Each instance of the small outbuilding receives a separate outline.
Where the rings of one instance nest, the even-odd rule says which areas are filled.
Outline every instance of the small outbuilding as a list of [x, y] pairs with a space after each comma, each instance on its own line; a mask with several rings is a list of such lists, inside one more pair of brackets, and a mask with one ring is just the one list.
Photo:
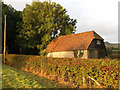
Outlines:
[[52, 43], [51, 41], [49, 45], [48, 43], [47, 50], [48, 54], [47, 57], [53, 57], [57, 58], [55, 57], [62, 58], [76, 58], [89, 59], [87, 58], [92, 59], [96, 59], [103, 58], [105, 57], [107, 52], [106, 53], [106, 48], [104, 43], [104, 39], [100, 36], [94, 31], [87, 31], [89, 32], [85, 32], [77, 34], [72, 34], [58, 37], [53, 40], [52, 39]]

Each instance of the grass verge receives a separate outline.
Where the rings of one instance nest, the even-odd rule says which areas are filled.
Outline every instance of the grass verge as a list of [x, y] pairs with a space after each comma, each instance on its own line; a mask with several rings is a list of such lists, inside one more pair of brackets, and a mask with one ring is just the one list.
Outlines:
[[64, 86], [58, 83], [56, 83], [50, 80], [43, 77], [40, 77], [35, 75], [31, 73], [28, 73], [24, 71], [22, 71], [18, 69], [11, 67], [8, 66], [3, 64], [2, 67], [2, 88], [64, 88], [67, 86]]

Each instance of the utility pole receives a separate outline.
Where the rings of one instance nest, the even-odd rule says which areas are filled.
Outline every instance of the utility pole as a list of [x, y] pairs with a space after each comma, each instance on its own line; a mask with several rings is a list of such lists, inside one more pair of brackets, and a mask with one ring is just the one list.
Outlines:
[[6, 16], [5, 14], [5, 18], [4, 29], [4, 49], [3, 53], [4, 57], [4, 64], [5, 62], [5, 56], [6, 52], [5, 54], [6, 50]]

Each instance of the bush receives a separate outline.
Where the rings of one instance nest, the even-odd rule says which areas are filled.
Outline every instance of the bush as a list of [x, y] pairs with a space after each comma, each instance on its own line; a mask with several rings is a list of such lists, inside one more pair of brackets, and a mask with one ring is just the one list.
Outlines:
[[[80, 49], [80, 51], [76, 50], [73, 51], [74, 55], [74, 58], [81, 58], [83, 55], [83, 51], [82, 53]], [[78, 54], [79, 51], [79, 56]]]
[[117, 60], [113, 60], [95, 59], [87, 59], [69, 58], [49, 58], [40, 56], [28, 55], [7, 55], [7, 64], [11, 66], [13, 66], [20, 69], [22, 68], [26, 68], [27, 70], [31, 70], [33, 72], [39, 72], [39, 73], [43, 72], [43, 74], [48, 76], [53, 75], [54, 75], [54, 77], [50, 77], [50, 79], [57, 80], [59, 80], [56, 78], [62, 78], [63, 81], [71, 83], [77, 87], [83, 87], [83, 74], [86, 78], [86, 85], [88, 81], [88, 75], [93, 78], [103, 86], [107, 88], [110, 86], [114, 88], [118, 88], [118, 62]]

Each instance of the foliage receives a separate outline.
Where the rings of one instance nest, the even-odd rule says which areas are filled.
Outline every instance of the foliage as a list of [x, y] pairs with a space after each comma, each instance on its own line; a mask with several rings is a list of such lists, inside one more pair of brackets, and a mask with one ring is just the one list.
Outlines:
[[44, 49], [46, 48], [48, 43], [54, 38], [59, 36], [64, 35], [70, 34], [75, 32], [76, 24], [76, 20], [70, 19], [69, 15], [66, 14], [67, 10], [60, 5], [61, 4], [57, 4], [54, 2], [48, 2], [44, 1], [46, 2], [33, 2], [32, 5], [28, 5], [27, 3], [25, 10], [24, 8], [22, 15], [23, 26], [22, 24], [22, 29], [19, 30], [19, 41], [21, 41], [21, 47], [34, 48], [32, 49], [36, 48], [40, 50], [41, 51], [40, 54], [43, 54], [45, 50]]
[[[77, 58], [81, 58], [82, 57], [84, 53], [82, 52], [80, 51], [82, 50], [77, 51], [79, 50], [74, 50], [73, 53], [74, 53], [74, 57]], [[78, 54], [79, 51], [79, 56]]]
[[78, 51], [76, 50], [74, 50], [73, 53], [74, 53], [74, 57], [77, 58]]
[[79, 58], [81, 58], [82, 57], [84, 53], [80, 50], [79, 54]]
[[[22, 68], [26, 68], [27, 70], [31, 70], [31, 72], [39, 71], [37, 72], [41, 73], [43, 70], [43, 75], [49, 75], [47, 76], [54, 75], [55, 77], [50, 77], [50, 79], [60, 81], [61, 83], [61, 81], [70, 83], [76, 87], [80, 87], [79, 88], [83, 87], [83, 74], [86, 78], [86, 82], [87, 88], [90, 87], [96, 87], [95, 84], [91, 84], [87, 83], [91, 80], [88, 79], [88, 75], [93, 78], [99, 83], [100, 83], [102, 87], [107, 88], [109, 87], [114, 88], [118, 88], [118, 62], [120, 62], [115, 59], [116, 60], [95, 59], [86, 59], [68, 58], [50, 58], [39, 56], [35, 56], [17, 55], [8, 55], [7, 57], [7, 61], [6, 63], [11, 66], [13, 66], [20, 69]], [[55, 78], [56, 76], [58, 78]]]
[[2, 43], [4, 40], [3, 36], [4, 38], [4, 33], [3, 35], [4, 31], [4, 16], [6, 13], [6, 28], [7, 26], [6, 31], [6, 43], [7, 47], [6, 45], [8, 53], [18, 53], [19, 49], [18, 51], [18, 45], [14, 42], [18, 41], [16, 39], [17, 34], [18, 36], [18, 31], [16, 30], [20, 27], [17, 27], [18, 24], [22, 19], [20, 15], [21, 15], [21, 11], [17, 11], [10, 5], [4, 4], [2, 1], [2, 28], [3, 26], [2, 31]]
[[107, 48], [107, 56], [111, 56], [112, 54], [112, 48]]
[[119, 59], [120, 57], [120, 50], [118, 49], [114, 49], [113, 47], [109, 47], [108, 49], [107, 47], [107, 57], [112, 58], [114, 58]]
[[7, 66], [3, 64], [2, 66], [2, 70], [3, 68], [1, 75], [2, 73], [2, 86], [3, 90], [5, 88], [63, 88], [67, 87], [65, 86], [60, 85], [62, 84], [56, 83], [50, 80], [43, 77], [37, 76], [31, 73], [27, 73], [27, 72], [16, 69], [12, 67]]

